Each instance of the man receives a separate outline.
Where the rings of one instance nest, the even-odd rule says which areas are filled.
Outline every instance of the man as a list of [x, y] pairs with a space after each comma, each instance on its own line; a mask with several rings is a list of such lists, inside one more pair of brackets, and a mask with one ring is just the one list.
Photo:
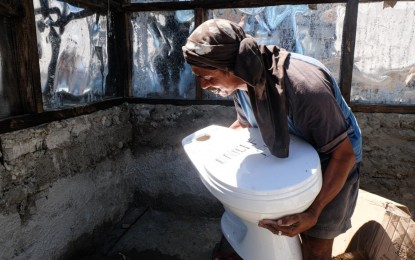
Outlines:
[[324, 66], [315, 59], [286, 51], [275, 46], [260, 46], [235, 23], [221, 19], [213, 19], [202, 24], [191, 34], [182, 50], [187, 63], [191, 65], [193, 73], [199, 78], [201, 87], [212, 91], [222, 96], [233, 95], [237, 112], [237, 119], [231, 126], [232, 128], [249, 127], [259, 127], [262, 137], [273, 155], [283, 158], [289, 156], [289, 133], [297, 135], [311, 144], [319, 153], [323, 174], [323, 184], [320, 192], [310, 207], [304, 212], [276, 219], [264, 219], [257, 224], [277, 235], [301, 236], [303, 259], [331, 259], [333, 241], [335, 237], [344, 232], [351, 226], [350, 219], [356, 204], [359, 182], [359, 163], [361, 159], [361, 141], [360, 130], [354, 116], [341, 96], [337, 83]]

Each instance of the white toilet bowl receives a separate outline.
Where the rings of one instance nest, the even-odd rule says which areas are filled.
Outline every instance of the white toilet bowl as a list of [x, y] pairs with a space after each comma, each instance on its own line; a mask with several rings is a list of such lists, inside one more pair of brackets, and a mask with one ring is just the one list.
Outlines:
[[222, 217], [221, 224], [222, 232], [234, 249], [245, 260], [302, 259], [299, 237], [278, 236], [263, 228], [258, 227], [258, 221], [265, 219], [275, 219], [283, 216], [301, 212], [308, 208], [317, 195], [321, 188], [322, 182], [320, 163], [318, 155], [312, 146], [295, 136], [291, 136], [290, 143], [289, 158], [282, 159], [272, 156], [262, 140], [259, 130], [255, 128], [239, 130], [234, 130], [224, 127], [213, 125], [193, 133], [182, 140], [183, 147], [198, 171], [202, 181], [209, 191], [224, 205], [225, 211]]

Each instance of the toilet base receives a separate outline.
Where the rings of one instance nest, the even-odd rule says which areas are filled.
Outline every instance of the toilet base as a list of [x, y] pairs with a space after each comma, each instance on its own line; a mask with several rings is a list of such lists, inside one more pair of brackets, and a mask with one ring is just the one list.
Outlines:
[[275, 235], [264, 228], [258, 227], [257, 223], [248, 222], [240, 218], [227, 209], [221, 218], [221, 226], [223, 234], [235, 251], [245, 260], [255, 260], [259, 259], [264, 260], [279, 260], [277, 259], [286, 260], [302, 260], [302, 255], [301, 250], [300, 241], [298, 236], [294, 237], [281, 236]]

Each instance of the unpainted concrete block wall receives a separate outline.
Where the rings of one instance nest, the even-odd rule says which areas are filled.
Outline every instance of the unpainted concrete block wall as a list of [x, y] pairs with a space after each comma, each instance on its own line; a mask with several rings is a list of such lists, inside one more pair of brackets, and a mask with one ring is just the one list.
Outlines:
[[137, 185], [137, 194], [140, 201], [157, 209], [168, 210], [183, 214], [217, 217], [221, 215], [223, 209], [221, 205], [208, 191], [203, 185], [195, 169], [182, 148], [181, 140], [188, 135], [200, 129], [213, 124], [228, 126], [235, 121], [236, 115], [233, 107], [217, 106], [183, 106], [161, 105], [140, 105], [131, 105], [131, 114], [134, 136], [133, 141], [134, 145], [133, 149], [137, 162], [135, 171], [140, 177], [140, 181]]
[[[138, 184], [138, 192], [140, 199], [155, 207], [195, 214], [209, 214], [213, 216], [218, 216], [222, 209], [216, 205], [215, 201], [198, 178], [196, 170], [190, 163], [181, 146], [181, 141], [185, 136], [211, 124], [227, 126], [234, 122], [236, 115], [233, 107], [215, 106], [197, 106], [181, 107], [165, 105], [131, 105], [131, 113], [134, 137], [134, 150], [139, 162], [136, 170], [144, 181]], [[385, 197], [408, 206], [415, 216], [415, 160], [415, 115], [408, 114], [356, 113], [357, 119], [362, 130], [363, 140], [363, 162], [361, 168], [361, 187], [368, 191]]]
[[363, 161], [361, 169], [361, 184], [362, 188], [368, 191], [406, 205], [411, 211], [413, 218], [415, 217], [415, 114], [405, 114], [363, 113], [356, 113], [356, 117], [362, 130], [363, 140]]
[[[234, 107], [216, 106], [179, 106], [165, 105], [125, 104], [102, 111], [6, 134], [0, 135], [0, 226], [2, 230], [0, 234], [0, 259], [56, 259], [72, 250], [69, 245], [84, 235], [91, 235], [98, 226], [117, 221], [132, 204], [147, 205], [157, 209], [188, 215], [219, 217], [224, 209], [202, 184], [195, 169], [182, 148], [181, 141], [185, 136], [212, 124], [228, 126], [236, 119]], [[415, 192], [414, 187], [415, 144], [415, 115], [381, 114], [356, 113], [363, 133], [364, 156], [361, 173], [363, 189], [407, 205], [413, 212]]]
[[129, 166], [133, 160], [130, 145], [132, 138], [132, 127], [130, 122], [128, 105], [124, 105], [95, 113], [5, 134], [0, 135], [1, 154], [0, 175], [0, 259], [56, 259], [67, 250], [68, 245], [83, 234], [90, 234], [101, 225], [119, 220], [133, 201], [134, 185], [132, 181], [135, 177]]

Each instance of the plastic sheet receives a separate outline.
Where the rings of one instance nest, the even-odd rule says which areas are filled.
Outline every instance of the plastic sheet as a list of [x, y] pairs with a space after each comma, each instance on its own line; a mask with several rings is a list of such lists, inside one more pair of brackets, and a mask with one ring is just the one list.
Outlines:
[[415, 2], [398, 2], [393, 8], [388, 5], [384, 6], [382, 2], [377, 3], [363, 3], [359, 4], [359, 8], [356, 39], [355, 56], [351, 97], [353, 101], [361, 103], [408, 104], [415, 104], [415, 6]]
[[145, 12], [135, 13], [131, 21], [132, 27], [133, 65], [133, 82], [134, 96], [138, 97], [157, 98], [195, 98], [195, 79], [191, 72], [190, 66], [185, 63], [181, 48], [185, 43], [187, 38], [193, 29], [194, 23], [193, 24], [194, 16], [193, 11], [183, 10], [168, 12]]
[[60, 1], [51, 0], [45, 1], [34, 0], [35, 16], [36, 21], [42, 91], [44, 105], [46, 109], [77, 105], [101, 100], [110, 93], [106, 93], [106, 77], [108, 73], [107, 58], [107, 18], [85, 9], [79, 8]]

